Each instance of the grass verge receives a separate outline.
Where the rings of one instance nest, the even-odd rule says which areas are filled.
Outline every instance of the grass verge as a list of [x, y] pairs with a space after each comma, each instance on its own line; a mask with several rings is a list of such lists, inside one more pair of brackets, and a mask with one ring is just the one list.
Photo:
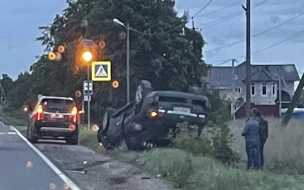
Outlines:
[[[121, 160], [132, 163], [148, 171], [156, 176], [159, 176], [172, 183], [177, 188], [189, 189], [194, 190], [198, 189], [215, 190], [220, 190], [224, 189], [229, 190], [241, 189], [245, 190], [274, 189], [286, 189], [293, 190], [301, 189], [304, 184], [304, 177], [299, 175], [294, 175], [276, 174], [260, 171], [254, 171], [248, 172], [243, 169], [238, 169], [227, 167], [213, 159], [200, 156], [194, 156], [184, 151], [178, 149], [160, 148], [142, 152], [121, 151], [117, 150], [105, 153], [111, 155], [115, 154]], [[80, 135], [80, 144], [91, 148], [99, 152], [103, 152], [96, 142], [96, 132], [92, 131], [93, 130], [82, 129]]]
[[25, 126], [27, 124], [26, 115], [22, 110], [8, 110], [6, 109], [2, 106], [0, 106], [0, 121], [8, 125], [19, 126]]

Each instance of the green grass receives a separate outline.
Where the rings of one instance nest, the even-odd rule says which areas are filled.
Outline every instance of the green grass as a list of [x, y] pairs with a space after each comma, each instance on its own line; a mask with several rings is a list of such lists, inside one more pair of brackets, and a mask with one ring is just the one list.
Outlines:
[[96, 132], [92, 131], [93, 130], [82, 129], [80, 135], [80, 144], [91, 148], [98, 152], [110, 155], [126, 162], [130, 162], [148, 171], [155, 176], [159, 176], [168, 181], [176, 187], [186, 189], [197, 190], [195, 189], [204, 190], [233, 190], [238, 189], [247, 190], [267, 190], [265, 189], [274, 190], [282, 189], [295, 190], [301, 189], [304, 185], [304, 176], [297, 175], [277, 174], [261, 171], [247, 171], [245, 169], [239, 169], [227, 167], [213, 159], [199, 156], [193, 156], [190, 154], [178, 149], [164, 148], [154, 149], [149, 151], [145, 151], [140, 153], [131, 151], [119, 150], [110, 151], [106, 152], [98, 146], [96, 139]]
[[26, 121], [27, 116], [26, 113], [22, 112], [22, 110], [6, 111], [6, 109], [2, 106], [0, 106], [0, 120], [4, 123], [8, 125], [19, 126], [23, 126], [27, 125], [27, 119]]
[[[265, 162], [265, 168], [272, 172], [281, 173], [299, 175], [304, 175], [304, 162], [302, 158], [304, 157], [304, 132], [303, 121], [291, 120], [286, 128], [280, 126], [281, 120], [274, 118], [266, 118], [269, 123], [269, 136], [264, 148]], [[241, 135], [245, 122], [244, 120], [238, 120], [230, 122], [229, 126], [234, 136], [232, 147], [240, 154], [242, 160], [245, 161], [247, 158], [245, 150], [245, 143], [244, 139]]]

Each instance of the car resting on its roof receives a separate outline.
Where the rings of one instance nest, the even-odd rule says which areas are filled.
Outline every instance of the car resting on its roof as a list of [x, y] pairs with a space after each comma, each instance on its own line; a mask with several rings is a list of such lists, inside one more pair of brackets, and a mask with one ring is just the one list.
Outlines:
[[162, 144], [170, 143], [178, 131], [177, 123], [178, 124], [186, 121], [190, 126], [197, 126], [198, 136], [200, 136], [206, 121], [207, 113], [207, 109], [209, 105], [209, 101], [205, 96], [188, 93], [173, 91], [152, 91], [150, 82], [143, 80], [141, 80], [136, 91], [135, 101], [129, 103], [118, 111], [113, 108], [108, 108], [105, 110], [102, 127], [100, 127], [97, 136], [98, 142], [103, 144], [107, 148], [112, 148], [119, 145], [122, 140], [125, 140], [128, 149], [135, 150], [142, 149], [145, 143]]

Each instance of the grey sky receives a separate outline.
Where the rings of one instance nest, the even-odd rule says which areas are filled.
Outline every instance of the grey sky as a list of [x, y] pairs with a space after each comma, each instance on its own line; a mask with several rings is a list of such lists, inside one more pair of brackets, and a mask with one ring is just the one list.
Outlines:
[[[0, 2], [0, 20], [1, 24], [0, 41], [1, 54], [0, 59], [0, 73], [7, 73], [15, 79], [20, 72], [28, 71], [30, 66], [35, 60], [35, 56], [42, 54], [43, 48], [35, 39], [40, 33], [38, 26], [49, 24], [53, 21], [55, 14], [59, 14], [66, 6], [65, 0], [6, 0]], [[239, 43], [222, 49], [216, 49], [241, 40], [245, 40], [245, 13], [240, 5], [245, 4], [245, 0], [214, 0], [211, 4], [194, 18], [195, 27], [200, 29], [203, 36], [207, 43], [204, 49], [204, 58], [207, 62], [214, 65], [218, 65], [229, 59], [238, 58], [239, 63], [245, 60], [245, 41]], [[277, 46], [272, 46], [304, 30], [303, 23], [303, 15], [283, 25], [252, 39], [252, 52], [257, 51], [273, 45], [267, 50], [252, 54], [252, 64], [263, 63], [273, 64], [282, 63], [292, 63], [296, 64], [298, 71], [302, 74], [304, 67], [302, 63], [304, 47], [304, 32], [293, 38]], [[304, 12], [304, 0], [253, 0], [252, 11], [252, 35], [259, 33], [282, 23]], [[209, 0], [176, 0], [176, 9], [181, 13], [185, 10], [189, 11], [191, 17], [209, 2]], [[221, 65], [229, 65], [230, 61], [223, 64]], [[188, 26], [192, 27], [191, 21]]]

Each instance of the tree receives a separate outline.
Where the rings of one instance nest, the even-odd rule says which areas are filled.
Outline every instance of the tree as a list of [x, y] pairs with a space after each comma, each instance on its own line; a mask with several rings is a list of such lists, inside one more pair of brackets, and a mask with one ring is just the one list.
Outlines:
[[[125, 29], [113, 22], [114, 17], [141, 32], [130, 31], [130, 52], [131, 96], [133, 98], [137, 82], [142, 79], [150, 80], [156, 89], [169, 89], [185, 91], [194, 84], [200, 85], [200, 79], [206, 70], [206, 65], [202, 58], [202, 49], [205, 44], [201, 34], [185, 26], [189, 19], [187, 12], [179, 18], [174, 8], [174, 1], [170, 0], [80, 0], [76, 1], [68, 0], [68, 8], [64, 9], [61, 15], [56, 15], [53, 23], [47, 27], [40, 27], [43, 31], [43, 35], [37, 38], [48, 51], [55, 49], [58, 45], [65, 44], [66, 50], [61, 61], [56, 63], [48, 61], [45, 55], [41, 56], [31, 68], [32, 93], [38, 93], [43, 89], [43, 93], [58, 94], [68, 96], [73, 96], [76, 90], [81, 90], [83, 81], [86, 77], [86, 64], [81, 61], [80, 55], [83, 50], [81, 39], [86, 38], [94, 39], [96, 45], [91, 51], [95, 52], [94, 60], [110, 60], [112, 64], [112, 77], [120, 82], [121, 86], [117, 89], [112, 89], [110, 83], [106, 82], [100, 83], [96, 82], [94, 86], [94, 92], [92, 104], [94, 118], [99, 118], [103, 109], [108, 106], [118, 107], [125, 103], [126, 81], [126, 46]], [[85, 30], [79, 26], [84, 17], [89, 21], [89, 27]]]

